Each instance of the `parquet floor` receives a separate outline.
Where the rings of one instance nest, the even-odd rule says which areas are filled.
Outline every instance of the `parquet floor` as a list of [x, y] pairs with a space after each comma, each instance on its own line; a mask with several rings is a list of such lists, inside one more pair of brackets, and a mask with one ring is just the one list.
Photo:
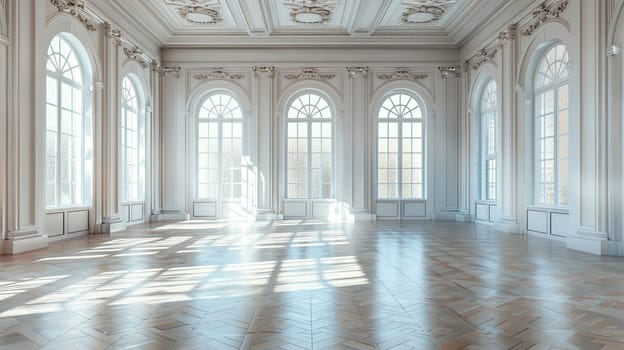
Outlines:
[[53, 244], [47, 249], [13, 257], [0, 256], [0, 348], [8, 349], [335, 349], [624, 349], [624, 259], [593, 256], [567, 250], [563, 244], [539, 238], [500, 234], [485, 227], [458, 223], [377, 223], [333, 224], [293, 221], [283, 222], [240, 224], [193, 222], [138, 227], [112, 236], [97, 235]]

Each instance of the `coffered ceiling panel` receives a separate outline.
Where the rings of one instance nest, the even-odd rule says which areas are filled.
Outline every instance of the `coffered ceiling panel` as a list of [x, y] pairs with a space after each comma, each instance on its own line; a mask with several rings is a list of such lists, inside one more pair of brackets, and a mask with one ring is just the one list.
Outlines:
[[88, 0], [87, 5], [106, 13], [110, 11], [123, 14], [149, 32], [165, 47], [188, 46], [234, 47], [261, 46], [405, 46], [455, 47], [471, 33], [464, 28], [475, 29], [503, 7], [510, 3], [506, 0]]

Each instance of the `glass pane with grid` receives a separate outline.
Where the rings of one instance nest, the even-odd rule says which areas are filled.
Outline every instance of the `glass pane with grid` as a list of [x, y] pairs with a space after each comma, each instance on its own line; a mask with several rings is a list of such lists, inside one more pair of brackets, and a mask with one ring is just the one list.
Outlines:
[[125, 77], [122, 82], [122, 98], [121, 139], [121, 169], [122, 174], [121, 189], [121, 193], [122, 201], [140, 200], [142, 196], [142, 192], [139, 188], [140, 184], [141, 150], [141, 145], [140, 141], [141, 129], [138, 105], [138, 100], [135, 86], [129, 78]]
[[48, 58], [46, 66], [46, 165], [46, 208], [83, 205], [85, 200], [84, 192], [84, 174], [85, 156], [84, 152], [85, 132], [83, 105], [83, 85], [81, 68], [76, 54], [66, 39], [61, 36], [57, 36], [52, 39], [48, 48]]
[[242, 112], [238, 103], [234, 97], [226, 93], [217, 93], [208, 97], [204, 102], [198, 114], [197, 135], [197, 198], [208, 199], [224, 199], [239, 200], [242, 195], [242, 157], [243, 131]]
[[316, 199], [334, 197], [333, 180], [333, 125], [331, 109], [327, 101], [321, 96], [311, 93], [299, 95], [291, 104], [287, 116], [287, 174], [287, 198], [311, 198]]
[[425, 197], [424, 186], [424, 130], [422, 109], [416, 100], [408, 94], [396, 94], [389, 97], [383, 102], [378, 115], [377, 136], [377, 198], [382, 199], [421, 199]]
[[536, 75], [535, 108], [536, 170], [536, 204], [566, 206], [568, 203], [568, 183], [569, 141], [568, 128], [569, 120], [568, 95], [569, 59], [567, 50], [564, 45], [557, 45], [549, 50], [540, 62]]
[[480, 175], [481, 181], [481, 200], [496, 200], [496, 160], [497, 156], [496, 143], [496, 128], [497, 110], [498, 106], [497, 101], [497, 87], [495, 82], [492, 78], [488, 83], [484, 89], [480, 107], [481, 123], [481, 150], [480, 154], [481, 160], [481, 171]]

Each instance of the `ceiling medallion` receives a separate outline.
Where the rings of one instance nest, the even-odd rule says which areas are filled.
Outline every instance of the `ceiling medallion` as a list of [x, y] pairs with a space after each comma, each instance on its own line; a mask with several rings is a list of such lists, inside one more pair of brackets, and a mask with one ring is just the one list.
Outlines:
[[427, 24], [432, 23], [438, 21], [445, 12], [445, 9], [435, 6], [420, 5], [422, 6], [410, 7], [406, 8], [403, 13], [401, 17], [401, 24]]
[[293, 21], [300, 24], [322, 24], [330, 21], [336, 2], [335, 0], [285, 0], [284, 4], [292, 7], [290, 11], [290, 16]]
[[439, 20], [446, 12], [448, 8], [455, 4], [455, 0], [404, 0], [403, 3], [406, 7], [401, 17], [401, 24], [430, 24]]
[[185, 20], [190, 23], [197, 24], [214, 24], [221, 23], [223, 20], [219, 0], [164, 0], [165, 4], [176, 8], [179, 15]]

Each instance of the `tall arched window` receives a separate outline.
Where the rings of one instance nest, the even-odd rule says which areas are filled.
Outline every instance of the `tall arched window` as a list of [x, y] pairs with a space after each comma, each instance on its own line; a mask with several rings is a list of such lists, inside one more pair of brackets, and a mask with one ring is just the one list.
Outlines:
[[145, 170], [145, 124], [143, 107], [138, 95], [136, 85], [128, 75], [122, 80], [121, 103], [120, 133], [121, 155], [120, 153], [121, 168], [121, 201], [139, 201], [144, 200], [144, 194], [145, 188], [144, 184]]
[[223, 91], [210, 95], [203, 103], [198, 114], [197, 135], [198, 139], [197, 146], [197, 173], [196, 196], [200, 199], [230, 199], [237, 200], [241, 198], [242, 186], [242, 176], [243, 116], [239, 103], [230, 93]]
[[287, 187], [286, 198], [302, 198], [317, 199], [334, 197], [333, 178], [333, 118], [331, 108], [327, 101], [316, 93], [310, 93], [299, 94], [290, 105], [287, 116], [287, 161]]
[[496, 200], [496, 186], [497, 156], [496, 149], [497, 145], [496, 132], [497, 116], [498, 112], [497, 95], [497, 87], [496, 82], [492, 79], [487, 84], [484, 89], [480, 104], [480, 177], [481, 200]]
[[405, 93], [397, 93], [388, 97], [383, 103], [378, 113], [377, 130], [377, 199], [421, 199], [425, 198], [424, 155], [424, 119], [422, 107], [413, 96]]
[[91, 198], [92, 146], [92, 123], [91, 118], [92, 99], [90, 66], [79, 52], [84, 50], [79, 41], [69, 34], [63, 32], [52, 39], [47, 51], [46, 78], [46, 120], [45, 124], [46, 140], [46, 208], [76, 207], [90, 205]]
[[564, 45], [557, 45], [547, 51], [538, 64], [535, 80], [535, 118], [534, 122], [535, 142], [535, 202], [539, 205], [549, 205], [568, 206], [568, 165], [569, 149], [568, 145], [569, 105], [568, 91], [569, 87], [569, 59], [567, 50]]

